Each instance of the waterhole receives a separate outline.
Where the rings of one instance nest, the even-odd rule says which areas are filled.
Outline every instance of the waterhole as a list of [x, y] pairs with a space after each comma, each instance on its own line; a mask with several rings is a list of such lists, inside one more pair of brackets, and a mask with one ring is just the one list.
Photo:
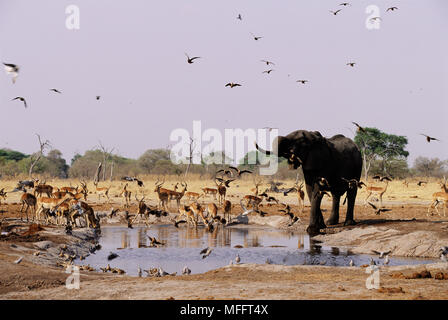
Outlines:
[[[188, 266], [192, 274], [202, 273], [234, 263], [238, 254], [240, 258], [240, 263], [253, 263], [262, 264], [267, 263], [285, 265], [309, 265], [348, 266], [351, 259], [357, 267], [369, 263], [371, 257], [379, 264], [383, 264], [383, 260], [374, 255], [362, 255], [354, 254], [349, 250], [323, 246], [319, 243], [314, 241], [306, 234], [258, 226], [243, 226], [221, 227], [217, 228], [211, 233], [202, 227], [194, 228], [181, 227], [176, 228], [172, 225], [152, 225], [148, 227], [135, 227], [131, 229], [125, 227], [109, 226], [103, 227], [100, 239], [101, 249], [90, 255], [82, 261], [76, 260], [77, 265], [89, 265], [98, 270], [108, 265], [125, 270], [128, 275], [137, 275], [139, 266], [143, 271], [153, 267], [162, 268], [165, 272], [181, 274], [183, 267]], [[388, 265], [402, 265], [430, 263], [434, 260], [410, 258], [401, 258], [391, 257]], [[150, 243], [148, 236], [154, 237], [164, 244], [157, 247], [149, 247]], [[200, 251], [208, 246], [213, 250], [205, 259], [201, 256]], [[118, 258], [108, 261], [108, 257], [111, 252], [118, 254]]]

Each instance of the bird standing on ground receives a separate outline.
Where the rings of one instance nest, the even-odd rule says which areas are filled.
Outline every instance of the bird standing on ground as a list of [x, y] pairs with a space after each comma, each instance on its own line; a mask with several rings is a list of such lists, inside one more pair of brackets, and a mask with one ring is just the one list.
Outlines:
[[139, 266], [138, 269], [138, 277], [142, 277], [142, 270]]
[[191, 270], [186, 266], [185, 265], [182, 271], [182, 274], [185, 275], [189, 275], [191, 272]]
[[390, 261], [389, 258], [389, 257], [390, 256], [386, 255], [383, 263], [384, 265], [388, 265]]
[[241, 260], [239, 255], [238, 253], [235, 259], [235, 261], [238, 265], [239, 264]]
[[22, 101], [24, 104], [25, 108], [27, 108], [27, 103], [25, 99], [26, 98], [24, 98], [20, 96], [19, 96], [15, 98], [10, 101], [18, 100]]
[[6, 73], [12, 75], [12, 81], [14, 84], [18, 76], [19, 68], [18, 66], [14, 64], [6, 63], [3, 62]]
[[19, 257], [18, 259], [13, 262], [16, 264], [22, 263], [21, 262], [23, 259], [23, 257]]
[[352, 266], [353, 268], [354, 264], [353, 260], [350, 260], [349, 265], [351, 268]]

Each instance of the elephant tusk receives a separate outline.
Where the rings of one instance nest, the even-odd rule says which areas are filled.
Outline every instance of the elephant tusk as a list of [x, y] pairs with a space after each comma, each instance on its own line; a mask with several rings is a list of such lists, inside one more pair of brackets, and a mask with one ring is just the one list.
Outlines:
[[266, 154], [267, 155], [271, 155], [271, 151], [263, 150], [265, 149], [260, 148], [256, 142], [255, 141], [255, 145], [256, 149], [262, 153]]

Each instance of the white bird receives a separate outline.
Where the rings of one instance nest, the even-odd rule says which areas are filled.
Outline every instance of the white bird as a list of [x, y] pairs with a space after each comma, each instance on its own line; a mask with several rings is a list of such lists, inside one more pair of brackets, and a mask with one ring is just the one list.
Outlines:
[[448, 261], [447, 258], [445, 254], [441, 254], [441, 257], [440, 257], [443, 262], [447, 262]]
[[186, 266], [185, 265], [182, 271], [182, 274], [187, 274], [188, 276], [191, 272], [191, 270]]
[[374, 258], [370, 258], [370, 265], [373, 265], [371, 266], [376, 265], [375, 261], [372, 259]]
[[271, 264], [272, 262], [268, 257], [265, 262], [267, 264]]
[[389, 261], [389, 257], [387, 254], [386, 256], [383, 263], [385, 265], [389, 264], [390, 260]]
[[18, 76], [19, 68], [18, 66], [14, 64], [10, 64], [6, 63], [3, 62], [5, 70], [7, 73], [13, 76], [12, 78], [12, 82], [15, 83], [17, 76]]
[[24, 257], [20, 257], [15, 261], [13, 262], [16, 264], [22, 263], [21, 262], [23, 258]]
[[229, 265], [233, 265], [233, 260], [230, 260]]
[[391, 250], [387, 251], [380, 251], [372, 250], [373, 253], [378, 254], [380, 259], [384, 258], [386, 256], [391, 253]]
[[170, 274], [166, 272], [165, 272], [160, 266], [158, 270], [158, 275], [161, 276], [165, 276]]
[[238, 265], [240, 263], [241, 259], [240, 258], [238, 253], [235, 259], [235, 261]]
[[240, 200], [240, 204], [244, 211], [244, 212], [239, 215], [242, 215], [243, 216], [248, 214], [252, 212], [255, 212], [255, 210], [253, 209], [248, 210], [244, 205], [242, 200]]
[[448, 254], [448, 246], [444, 246], [439, 249], [443, 252], [441, 253], [445, 255]]
[[350, 260], [349, 265], [351, 268], [352, 266], [353, 268], [354, 264], [353, 260]]

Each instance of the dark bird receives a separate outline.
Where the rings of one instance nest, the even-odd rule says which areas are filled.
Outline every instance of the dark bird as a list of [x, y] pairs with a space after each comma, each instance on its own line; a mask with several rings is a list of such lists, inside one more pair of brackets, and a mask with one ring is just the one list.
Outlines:
[[143, 181], [140, 180], [135, 177], [123, 176], [120, 180], [127, 181], [131, 182], [136, 181], [139, 187], [143, 187]]
[[354, 62], [350, 62], [345, 65], [347, 65], [353, 67], [354, 67], [356, 63]]
[[270, 64], [274, 65], [276, 64], [272, 62], [267, 60], [262, 60], [260, 61], [266, 63], [266, 65], [270, 65]]
[[261, 72], [264, 73], [270, 74], [270, 72], [274, 71], [274, 69], [270, 69], [265, 71]]
[[370, 21], [382, 20], [381, 17], [373, 17], [369, 19], [371, 20]]
[[242, 15], [240, 14], [238, 14], [237, 19], [241, 21], [242, 21]]
[[174, 225], [177, 229], [178, 227], [178, 225], [183, 223], [187, 223], [187, 221], [185, 220], [181, 220], [177, 221], [174, 221]]
[[230, 86], [230, 88], [235, 88], [233, 87], [241, 86], [241, 84], [235, 83], [229, 82], [231, 83], [228, 83], [224, 86], [226, 87]]
[[336, 11], [331, 11], [330, 9], [330, 11], [333, 15], [337, 15], [337, 13], [338, 13], [343, 9], [340, 9]]
[[190, 58], [186, 52], [185, 54], [187, 58], [187, 62], [190, 64], [192, 64], [195, 59], [198, 59], [202, 57], [194, 57]]
[[429, 136], [425, 134], [419, 134], [425, 136], [428, 143], [432, 140], [440, 141], [439, 139], [432, 137]]
[[367, 131], [357, 123], [355, 122], [351, 122], [357, 127], [357, 131], [360, 132], [367, 133]]
[[232, 175], [232, 171], [230, 170], [225, 169], [221, 169], [217, 171], [216, 174], [221, 173], [219, 172], [224, 172], [224, 174], [230, 176]]
[[350, 3], [345, 2], [343, 3], [339, 4], [342, 6], [350, 6]]
[[110, 213], [109, 214], [109, 218], [110, 218], [114, 217], [119, 210], [120, 209], [116, 209], [112, 208]]
[[344, 178], [340, 178], [348, 184], [349, 188], [349, 189], [353, 189], [357, 187], [357, 188], [361, 189], [363, 185], [366, 186], [362, 181], [358, 181], [355, 179], [351, 179], [349, 180]]
[[390, 209], [382, 208], [378, 208], [373, 204], [369, 202], [367, 203], [374, 209], [376, 214], [378, 215], [382, 212], [387, 212], [392, 210]]
[[3, 62], [5, 70], [8, 73], [6, 74], [10, 74], [14, 77], [12, 77], [12, 81], [14, 84], [18, 75], [19, 69], [19, 67], [17, 65], [13, 64], [5, 63]]
[[96, 100], [100, 100], [101, 96], [96, 96]]
[[394, 7], [396, 6], [392, 7], [390, 7], [385, 11], [388, 12], [386, 11], [391, 11], [398, 10], [398, 7]]
[[420, 181], [416, 184], [419, 186], [423, 186], [421, 185], [426, 184], [428, 183], [425, 181]]
[[109, 261], [114, 259], [118, 257], [119, 255], [115, 253], [111, 252], [110, 253], [107, 258], [108, 260]]
[[260, 39], [264, 37], [260, 36], [256, 36], [252, 33], [250, 34], [253, 36], [254, 40], [258, 41]]
[[150, 245], [153, 246], [158, 245], [162, 245], [165, 244], [159, 241], [154, 237], [152, 237], [148, 235], [146, 236], [148, 237], [150, 241]]
[[61, 94], [61, 93], [63, 93], [58, 90], [54, 88], [50, 89], [50, 91], [54, 91], [53, 92]]
[[17, 99], [23, 102], [26, 109], [27, 107], [27, 103], [25, 99], [26, 98], [21, 97], [17, 97], [11, 100], [12, 101], [17, 100]]
[[238, 175], [239, 178], [243, 173], [247, 173], [251, 174], [254, 172], [247, 170], [241, 170], [235, 167], [231, 166], [229, 166], [229, 168], [235, 170]]
[[208, 247], [206, 248], [202, 250], [201, 250], [200, 254], [204, 255], [202, 257], [202, 259], [204, 259], [209, 256], [212, 251], [212, 249]]
[[306, 80], [298, 80], [295, 82], [299, 82], [303, 84], [307, 84], [305, 83], [310, 81]]
[[287, 194], [293, 191], [295, 191], [298, 190], [294, 187], [291, 187], [291, 188], [285, 190], [284, 188], [283, 191], [283, 195], [285, 196], [289, 195]]
[[226, 180], [219, 178], [217, 178], [215, 179], [221, 183], [224, 183], [226, 187], [231, 187], [229, 186], [230, 182], [234, 181], [235, 179]]

